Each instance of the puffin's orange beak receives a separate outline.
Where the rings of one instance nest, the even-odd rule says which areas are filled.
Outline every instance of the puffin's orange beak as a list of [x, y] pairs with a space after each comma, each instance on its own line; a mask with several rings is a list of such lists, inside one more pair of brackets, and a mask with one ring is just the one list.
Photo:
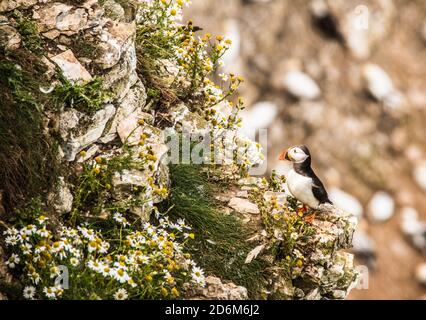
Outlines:
[[280, 160], [289, 160], [290, 162], [289, 153], [288, 155], [288, 150], [284, 151], [280, 154], [279, 159]]

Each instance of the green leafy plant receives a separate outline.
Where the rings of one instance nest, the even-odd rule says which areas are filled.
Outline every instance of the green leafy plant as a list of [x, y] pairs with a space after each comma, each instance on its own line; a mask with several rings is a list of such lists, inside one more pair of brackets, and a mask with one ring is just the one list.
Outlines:
[[13, 223], [14, 226], [18, 227], [22, 227], [30, 223], [44, 213], [46, 209], [41, 198], [42, 197], [35, 197], [31, 198], [27, 204], [21, 208], [17, 209], [14, 215], [10, 218], [9, 222]]
[[65, 78], [64, 76], [60, 75], [59, 77], [61, 84], [55, 87], [52, 93], [52, 98], [56, 106], [64, 106], [67, 108], [74, 108], [82, 112], [93, 113], [103, 108], [105, 103], [111, 95], [103, 88], [103, 80], [100, 78], [96, 78], [88, 83], [84, 84], [73, 83]]
[[13, 14], [18, 21], [18, 25], [17, 28], [21, 36], [23, 46], [28, 50], [39, 55], [42, 53], [43, 47], [43, 41], [38, 29], [37, 23], [26, 18], [22, 16], [19, 12], [16, 12]]

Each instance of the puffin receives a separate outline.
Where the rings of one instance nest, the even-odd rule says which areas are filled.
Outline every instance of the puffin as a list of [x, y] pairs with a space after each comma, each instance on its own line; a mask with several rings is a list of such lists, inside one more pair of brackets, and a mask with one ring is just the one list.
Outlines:
[[323, 184], [311, 167], [311, 154], [308, 148], [304, 145], [290, 147], [288, 150], [282, 152], [280, 155], [279, 160], [287, 160], [293, 162], [293, 169], [290, 170], [287, 176], [286, 182], [289, 190], [294, 197], [306, 206], [316, 210], [321, 204], [327, 203], [332, 204], [328, 196], [328, 194]]

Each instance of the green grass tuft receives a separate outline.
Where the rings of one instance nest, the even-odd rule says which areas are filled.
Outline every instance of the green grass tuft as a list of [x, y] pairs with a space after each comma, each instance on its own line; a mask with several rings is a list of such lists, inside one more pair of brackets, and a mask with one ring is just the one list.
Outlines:
[[46, 192], [54, 183], [58, 167], [56, 157], [56, 144], [45, 135], [42, 115], [46, 100], [37, 87], [42, 83], [40, 66], [36, 57], [27, 51], [18, 51], [15, 57], [7, 57], [0, 55], [0, 179], [0, 189], [3, 193], [3, 204], [9, 212], [15, 207], [24, 205], [26, 200], [32, 197]]
[[220, 205], [212, 196], [215, 191], [215, 187], [200, 170], [202, 166], [186, 165], [172, 165], [170, 169], [172, 182], [171, 189], [171, 195], [168, 200], [161, 204], [163, 211], [170, 210], [169, 214], [173, 219], [184, 218], [192, 227], [196, 236], [192, 250], [194, 258], [208, 273], [219, 277], [224, 280], [229, 280], [235, 283], [246, 287], [251, 298], [260, 297], [261, 289], [264, 283], [263, 277], [264, 263], [258, 260], [254, 260], [249, 264], [244, 264], [247, 254], [254, 248], [247, 241], [249, 230], [235, 216], [223, 214], [220, 210]]

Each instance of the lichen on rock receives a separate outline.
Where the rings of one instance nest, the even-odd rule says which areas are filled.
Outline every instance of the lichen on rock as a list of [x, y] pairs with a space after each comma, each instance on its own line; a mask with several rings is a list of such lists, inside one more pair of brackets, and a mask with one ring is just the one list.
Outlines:
[[224, 284], [219, 278], [210, 276], [206, 278], [206, 288], [199, 288], [192, 299], [199, 300], [246, 300], [248, 297], [247, 293], [247, 289], [241, 286], [237, 286], [232, 283], [228, 283]]

